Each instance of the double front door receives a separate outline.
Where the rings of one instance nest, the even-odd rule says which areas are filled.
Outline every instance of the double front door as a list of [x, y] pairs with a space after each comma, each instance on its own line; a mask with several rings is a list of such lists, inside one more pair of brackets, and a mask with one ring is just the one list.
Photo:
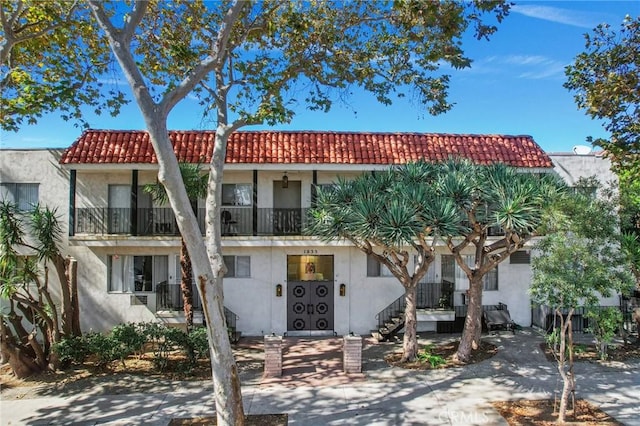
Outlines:
[[324, 331], [331, 332], [334, 328], [334, 281], [322, 280], [324, 281], [289, 281], [287, 299], [288, 311], [287, 320], [289, 332], [297, 333], [304, 332]]

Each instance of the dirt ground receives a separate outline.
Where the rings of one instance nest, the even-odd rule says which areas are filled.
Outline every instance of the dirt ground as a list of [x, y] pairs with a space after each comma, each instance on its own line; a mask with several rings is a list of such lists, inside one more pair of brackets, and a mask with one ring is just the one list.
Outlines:
[[[555, 425], [557, 421], [557, 409], [560, 401], [548, 400], [524, 400], [522, 401], [504, 401], [494, 402], [493, 405], [506, 420], [511, 425], [525, 426], [530, 425], [537, 425], [548, 426]], [[593, 425], [623, 425], [595, 406], [584, 400], [576, 400], [576, 407], [575, 411], [570, 403], [566, 418], [566, 424]]]
[[[455, 341], [434, 346], [431, 351], [432, 354], [441, 356], [444, 360], [444, 364], [434, 367], [428, 362], [421, 360], [405, 363], [400, 362], [402, 353], [394, 353], [384, 357], [389, 365], [408, 369], [425, 370], [436, 368], [444, 368], [459, 367], [465, 365], [452, 358], [457, 350], [459, 342]], [[490, 343], [482, 341], [478, 350], [473, 352], [470, 361], [466, 364], [474, 364], [493, 357], [497, 352], [497, 347]]]
[[[635, 341], [637, 342], [610, 347], [608, 351], [608, 361], [624, 361], [635, 358], [640, 358], [640, 341]], [[574, 344], [574, 361], [599, 361], [599, 356], [595, 344], [590, 344], [586, 345], [582, 344]], [[545, 354], [548, 361], [552, 362], [556, 361], [553, 354], [550, 349], [545, 343], [541, 343], [540, 348]]]
[[[286, 426], [288, 423], [288, 416], [285, 414], [263, 414], [259, 415], [251, 415], [245, 416], [245, 426]], [[193, 425], [200, 426], [208, 426], [217, 424], [215, 417], [200, 417], [202, 418], [188, 419], [173, 419], [169, 424], [169, 426], [189, 426]]]

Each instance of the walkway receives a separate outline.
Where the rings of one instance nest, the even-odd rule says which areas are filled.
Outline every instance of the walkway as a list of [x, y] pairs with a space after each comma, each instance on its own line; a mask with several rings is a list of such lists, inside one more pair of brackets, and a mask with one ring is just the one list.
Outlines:
[[[337, 339], [308, 340], [298, 338], [285, 352], [284, 368], [285, 376], [281, 379], [263, 380], [255, 367], [241, 371], [245, 411], [249, 414], [274, 413], [289, 413], [289, 425], [457, 425], [506, 424], [489, 403], [496, 400], [550, 398], [560, 385], [554, 364], [547, 362], [539, 349], [540, 337], [532, 329], [526, 329], [513, 336], [509, 332], [486, 338], [501, 348], [498, 355], [484, 362], [462, 368], [426, 371], [413, 371], [387, 367], [382, 358], [385, 353], [400, 350], [399, 344], [366, 345], [363, 354], [363, 374], [351, 377], [339, 372], [340, 354], [319, 350], [335, 347]], [[29, 398], [0, 401], [1, 425], [79, 424], [83, 425], [102, 424], [126, 425], [135, 424], [166, 425], [171, 418], [213, 415], [210, 384], [201, 382], [180, 382], [172, 388], [151, 388], [143, 393], [113, 395], [103, 389], [95, 389], [83, 394]], [[578, 396], [594, 402], [625, 425], [640, 425], [638, 398], [640, 394], [640, 360], [633, 363], [577, 363]], [[259, 340], [244, 342], [238, 352], [239, 364], [257, 364], [260, 360]], [[306, 367], [296, 367], [295, 358], [300, 356], [298, 350], [305, 351]], [[448, 336], [432, 335], [432, 340], [439, 341]]]

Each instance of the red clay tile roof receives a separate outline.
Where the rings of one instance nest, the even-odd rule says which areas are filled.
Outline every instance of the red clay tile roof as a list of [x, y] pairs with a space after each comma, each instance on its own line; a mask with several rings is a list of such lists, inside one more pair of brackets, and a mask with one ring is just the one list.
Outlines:
[[[432, 161], [444, 160], [452, 156], [468, 158], [480, 164], [500, 162], [516, 167], [535, 168], [550, 168], [553, 164], [547, 155], [530, 136], [480, 135], [420, 133], [377, 133], [306, 131], [244, 131], [233, 133], [229, 140], [226, 158], [226, 164], [370, 164], [374, 165], [401, 164], [422, 158]], [[133, 164], [157, 162], [147, 131], [86, 130], [65, 152], [59, 162], [63, 164]], [[211, 131], [171, 131], [170, 135], [178, 160], [182, 162], [211, 161], [215, 133]]]

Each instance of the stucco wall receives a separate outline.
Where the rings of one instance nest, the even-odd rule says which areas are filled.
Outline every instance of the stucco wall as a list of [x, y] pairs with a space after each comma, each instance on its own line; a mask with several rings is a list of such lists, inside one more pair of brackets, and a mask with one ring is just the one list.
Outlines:
[[572, 186], [576, 184], [580, 177], [587, 178], [595, 175], [604, 186], [617, 181], [615, 174], [611, 170], [611, 162], [599, 153], [593, 153], [586, 155], [578, 155], [571, 153], [549, 153], [554, 165], [554, 170], [567, 184]]
[[[287, 331], [287, 255], [301, 255], [310, 250], [317, 255], [334, 255], [334, 329], [339, 334], [355, 333], [367, 334], [377, 325], [375, 315], [403, 294], [403, 288], [394, 277], [366, 277], [366, 256], [358, 250], [345, 244], [324, 244], [309, 238], [224, 238], [223, 249], [225, 255], [251, 255], [251, 278], [225, 278], [225, 305], [239, 316], [237, 326], [246, 335], [260, 335], [273, 332], [280, 334]], [[102, 237], [89, 241], [78, 238], [68, 241], [69, 171], [57, 165], [61, 150], [5, 150], [0, 152], [0, 182], [38, 182], [41, 203], [57, 208], [62, 220], [64, 253], [78, 258], [79, 288], [83, 330], [105, 330], [117, 323], [129, 321], [151, 321], [156, 319], [152, 310], [144, 306], [131, 305], [131, 295], [127, 293], [109, 293], [107, 263], [108, 255], [169, 255], [169, 280], [175, 283], [175, 257], [179, 254], [179, 237]], [[485, 291], [483, 304], [507, 303], [514, 321], [525, 326], [531, 325], [530, 300], [527, 290], [532, 274], [530, 265], [511, 265], [508, 260], [499, 266], [499, 291]], [[108, 206], [108, 184], [130, 184], [132, 171], [119, 169], [106, 172], [97, 169], [77, 171], [77, 207]], [[571, 185], [580, 177], [587, 177], [596, 174], [605, 182], [613, 180], [609, 161], [595, 155], [551, 154], [557, 173]], [[258, 207], [273, 206], [273, 182], [281, 180], [283, 171], [259, 171]], [[302, 207], [309, 207], [311, 200], [312, 171], [287, 170], [290, 181], [300, 180], [302, 184]], [[225, 183], [253, 183], [252, 170], [230, 170], [225, 172]], [[318, 171], [318, 184], [330, 183], [339, 175], [352, 178], [362, 172]], [[139, 185], [155, 181], [155, 171], [142, 169], [139, 173]], [[440, 258], [432, 266], [436, 280], [440, 280]], [[284, 286], [283, 296], [277, 298], [275, 288], [278, 283]], [[339, 284], [346, 284], [346, 296], [339, 296]], [[455, 305], [461, 304], [461, 291], [457, 291], [454, 300]], [[603, 302], [612, 305], [617, 305], [617, 295]], [[446, 252], [441, 246], [440, 253]]]

